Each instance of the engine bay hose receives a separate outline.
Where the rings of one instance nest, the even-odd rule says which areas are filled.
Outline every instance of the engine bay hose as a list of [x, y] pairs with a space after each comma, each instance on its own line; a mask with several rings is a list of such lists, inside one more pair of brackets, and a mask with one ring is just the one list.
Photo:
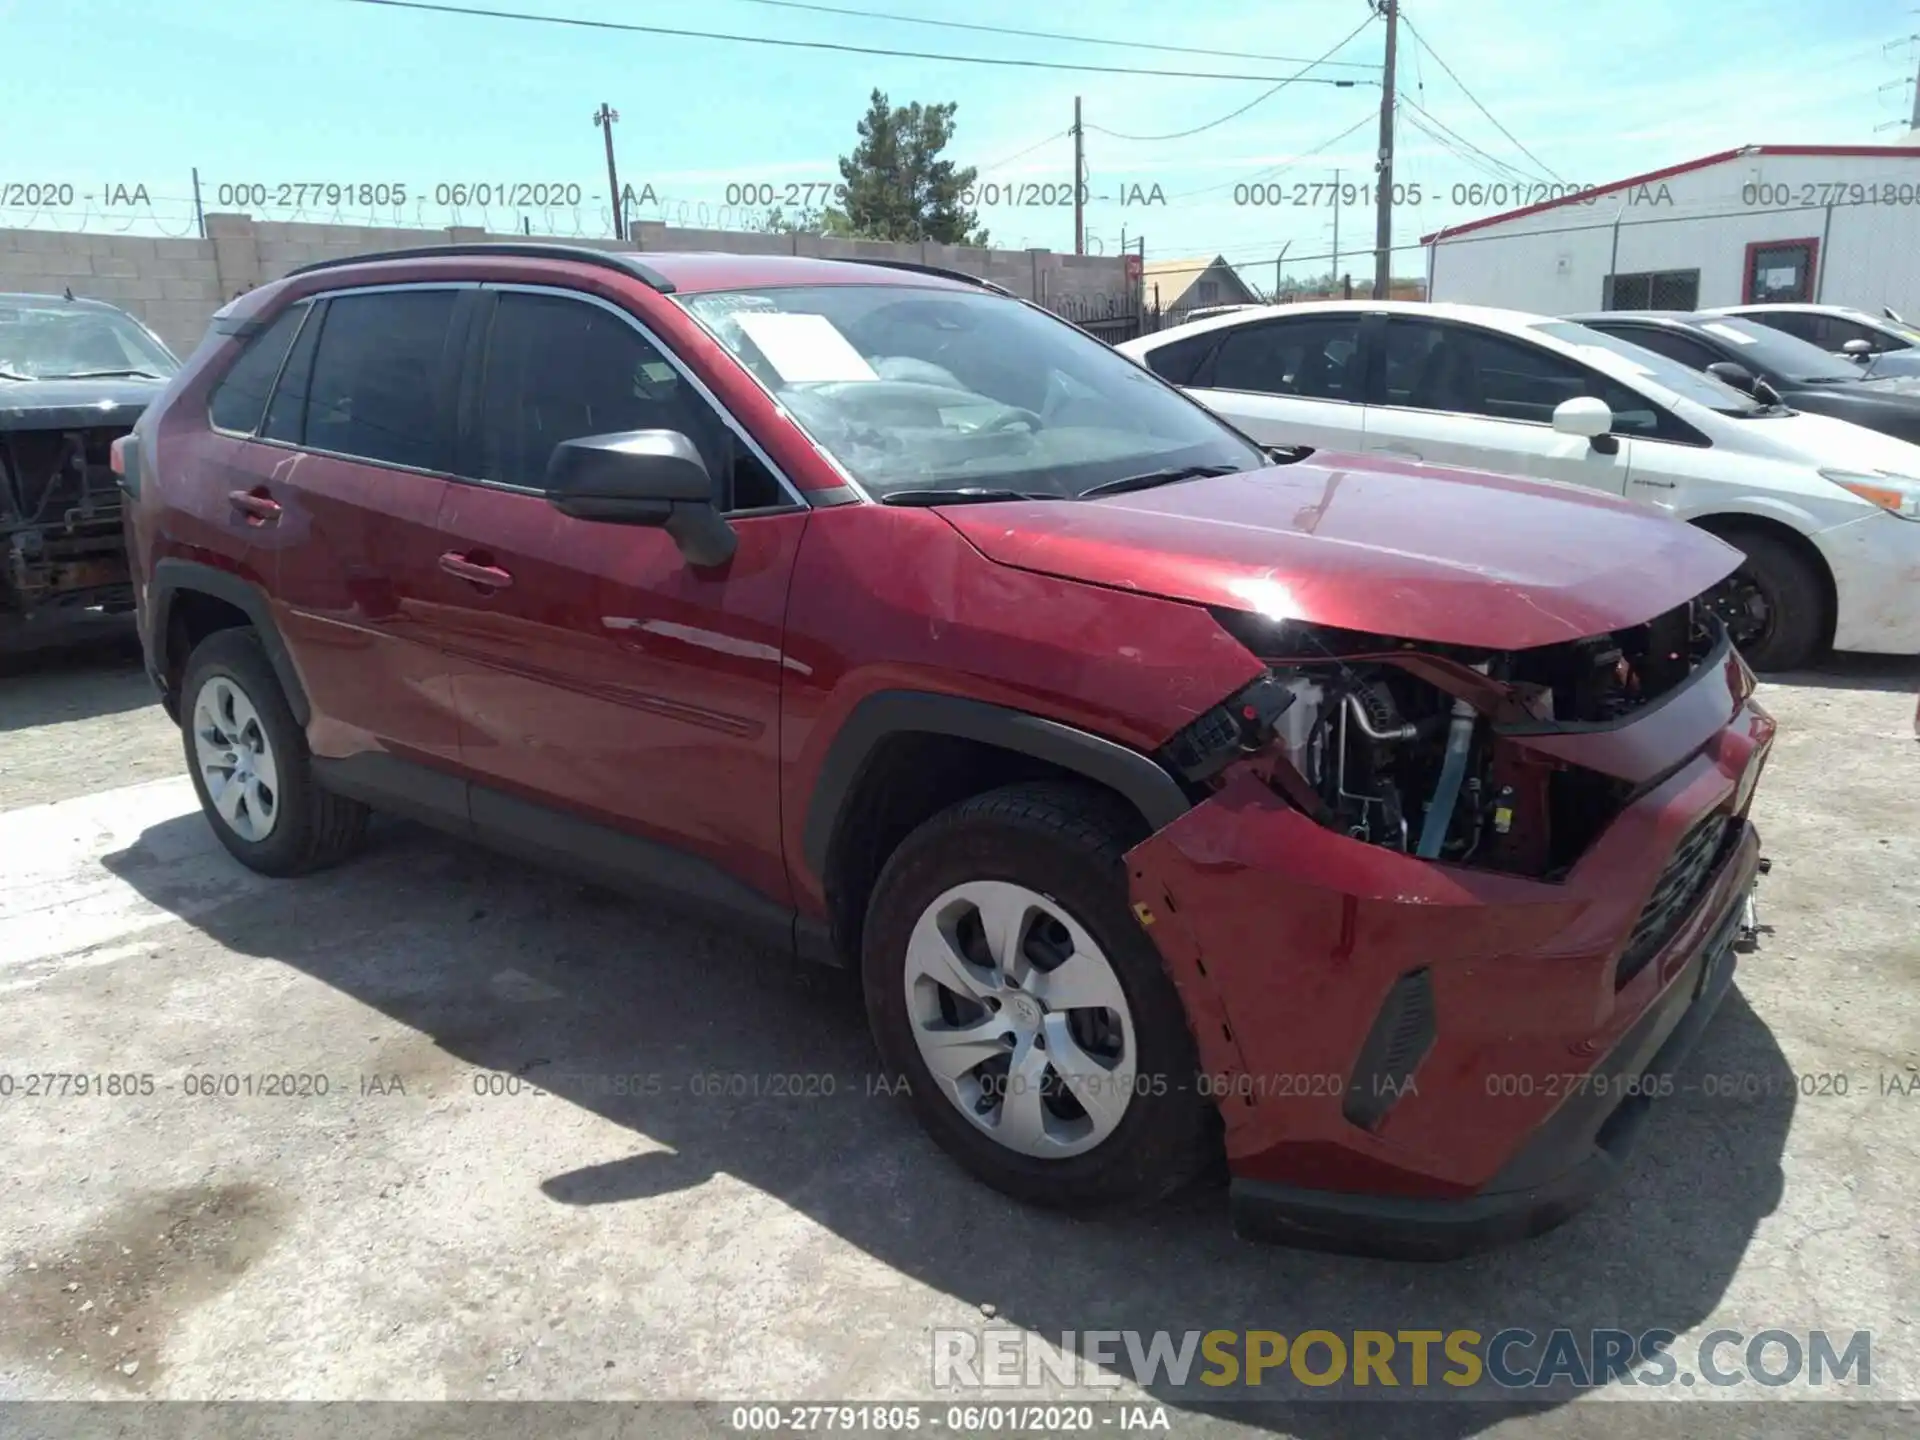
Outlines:
[[[1447, 747], [1441, 771], [1425, 815], [1417, 850], [1418, 857], [1426, 859], [1437, 858], [1445, 843], [1464, 778], [1478, 716], [1473, 707], [1464, 700], [1456, 699], [1453, 706]], [[1474, 667], [1485, 673], [1486, 665]]]

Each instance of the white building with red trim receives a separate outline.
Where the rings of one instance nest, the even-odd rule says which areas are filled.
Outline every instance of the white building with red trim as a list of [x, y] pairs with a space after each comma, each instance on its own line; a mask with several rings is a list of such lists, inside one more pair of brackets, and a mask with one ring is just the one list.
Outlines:
[[1421, 238], [1427, 248], [1429, 295], [1439, 301], [1491, 304], [1553, 315], [1616, 308], [1692, 309], [1767, 301], [1800, 301], [1920, 311], [1920, 146], [1755, 146], [1721, 152], [1589, 190], [1450, 226]]

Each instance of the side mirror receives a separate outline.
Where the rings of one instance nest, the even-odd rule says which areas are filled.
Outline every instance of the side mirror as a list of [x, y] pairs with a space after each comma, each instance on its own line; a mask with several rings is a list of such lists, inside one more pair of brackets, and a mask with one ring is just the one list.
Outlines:
[[1594, 397], [1581, 396], [1568, 399], [1557, 406], [1552, 415], [1552, 428], [1559, 433], [1596, 439], [1610, 435], [1613, 423], [1613, 413], [1605, 402]]
[[545, 484], [550, 502], [561, 512], [583, 520], [665, 527], [691, 565], [718, 567], [732, 558], [738, 537], [714, 505], [714, 483], [695, 445], [684, 433], [668, 430], [638, 430], [580, 437], [558, 444], [549, 459]]
[[1755, 376], [1743, 366], [1736, 363], [1723, 361], [1706, 366], [1706, 374], [1744, 393], [1752, 395], [1757, 384]]
[[1845, 342], [1841, 348], [1841, 353], [1847, 357], [1858, 362], [1864, 362], [1872, 352], [1872, 345], [1866, 340], [1857, 338]]

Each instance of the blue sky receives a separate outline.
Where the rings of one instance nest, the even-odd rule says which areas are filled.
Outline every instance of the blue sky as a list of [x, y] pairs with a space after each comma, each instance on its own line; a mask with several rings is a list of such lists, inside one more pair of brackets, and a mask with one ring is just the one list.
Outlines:
[[[0, 130], [0, 202], [23, 199], [15, 185], [72, 185], [70, 206], [0, 208], [0, 226], [192, 234], [191, 169], [198, 165], [208, 210], [232, 183], [405, 183], [411, 196], [397, 223], [518, 225], [515, 212], [434, 204], [440, 185], [536, 182], [580, 187], [580, 206], [529, 214], [535, 232], [607, 233], [606, 175], [594, 108], [611, 102], [622, 179], [659, 197], [644, 217], [738, 225], [726, 187], [831, 182], [872, 87], [895, 101], [959, 102], [953, 157], [1011, 191], [1070, 181], [1072, 100], [1083, 97], [1090, 182], [1089, 250], [1146, 237], [1148, 259], [1221, 251], [1267, 286], [1283, 244], [1290, 275], [1327, 269], [1335, 213], [1329, 203], [1294, 205], [1293, 184], [1371, 179], [1382, 27], [1369, 24], [1314, 75], [1355, 79], [1352, 89], [1294, 83], [1230, 121], [1177, 140], [1119, 140], [1192, 129], [1238, 108], [1301, 66], [1276, 57], [1317, 58], [1367, 18], [1366, 0], [970, 0], [820, 0], [850, 9], [1225, 51], [1226, 55], [1174, 54], [790, 10], [744, 0], [449, 0], [484, 8], [915, 51], [1270, 77], [1264, 81], [1066, 73], [601, 31], [308, 0], [0, 0], [0, 52], [10, 59]], [[1422, 191], [1396, 218], [1395, 243], [1498, 206], [1454, 204], [1455, 186], [1495, 183], [1509, 165], [1537, 178], [1596, 184], [1742, 143], [1877, 143], [1897, 139], [1910, 106], [1920, 17], [1909, 0], [1630, 0], [1602, 5], [1532, 0], [1404, 0], [1401, 93], [1482, 157], [1400, 124], [1396, 178]], [[993, 203], [981, 215], [996, 244], [1072, 249], [1071, 208]], [[367, 208], [308, 204], [264, 218], [368, 221]], [[1341, 248], [1371, 245], [1371, 210], [1342, 210]], [[104, 205], [114, 187], [144, 186], [151, 204]], [[1235, 186], [1265, 181], [1271, 209]], [[1410, 251], [1395, 272], [1425, 268]], [[1369, 272], [1357, 253], [1341, 268]]]

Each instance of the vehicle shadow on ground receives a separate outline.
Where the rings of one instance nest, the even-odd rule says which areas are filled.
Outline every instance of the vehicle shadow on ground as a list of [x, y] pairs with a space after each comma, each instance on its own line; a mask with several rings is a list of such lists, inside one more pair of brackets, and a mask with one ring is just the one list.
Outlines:
[[1765, 674], [1759, 678], [1766, 684], [1836, 690], [1851, 690], [1920, 695], [1920, 657], [1859, 654], [1835, 654], [1827, 656], [1815, 669]]
[[[432, 1038], [440, 1055], [534, 1083], [661, 1146], [578, 1171], [548, 1175], [516, 1153], [498, 1157], [560, 1206], [635, 1204], [728, 1174], [773, 1196], [906, 1276], [997, 1314], [977, 1326], [1018, 1326], [1058, 1342], [1063, 1331], [1478, 1330], [1484, 1338], [1509, 1327], [1688, 1331], [1713, 1311], [1782, 1190], [1782, 1154], [1794, 1106], [1789, 1068], [1773, 1036], [1735, 988], [1682, 1078], [1692, 1089], [1660, 1104], [1623, 1183], [1584, 1215], [1541, 1239], [1449, 1265], [1427, 1266], [1343, 1258], [1251, 1245], [1233, 1238], [1217, 1181], [1140, 1218], [1084, 1223], [1022, 1207], [971, 1181], [921, 1134], [903, 1099], [871, 1091], [876, 1064], [854, 989], [841, 973], [799, 967], [705, 927], [397, 822], [379, 824], [370, 854], [327, 874], [264, 886], [233, 866], [234, 898], [207, 909], [210, 867], [231, 866], [197, 813], [152, 826], [135, 845], [104, 858], [105, 867], [234, 952], [294, 967]], [[1477, 1404], [1393, 1405], [1358, 1423], [1346, 1405], [1289, 1406], [1282, 1421], [1230, 1402], [1272, 1398], [1271, 1385], [1256, 1391], [1200, 1385], [1198, 1362], [1187, 1384], [1148, 1387], [1166, 1404], [1327, 1440], [1363, 1432], [1450, 1437], [1476, 1434], [1500, 1417]], [[1704, 1075], [1751, 1077], [1746, 1099], [1703, 1094]], [[1565, 1396], [1529, 1402], [1550, 1410]]]
[[123, 713], [157, 704], [156, 693], [144, 670], [138, 641], [128, 626], [98, 636], [89, 643], [23, 651], [0, 650], [0, 734], [73, 720]]

